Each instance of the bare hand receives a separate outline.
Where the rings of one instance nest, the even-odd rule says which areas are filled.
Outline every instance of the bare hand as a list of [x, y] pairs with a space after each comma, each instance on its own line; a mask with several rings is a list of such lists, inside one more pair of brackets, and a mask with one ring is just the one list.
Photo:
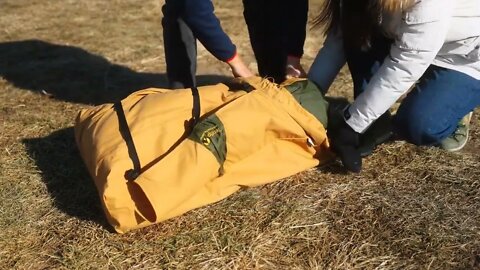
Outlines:
[[228, 62], [229, 65], [232, 71], [232, 73], [234, 76], [235, 77], [250, 77], [254, 76], [254, 74], [245, 64], [242, 60], [239, 55], [236, 55], [233, 59]]
[[293, 78], [291, 77], [298, 78], [305, 78], [307, 75], [300, 62], [300, 58], [291, 56], [287, 56], [286, 74], [286, 78]]

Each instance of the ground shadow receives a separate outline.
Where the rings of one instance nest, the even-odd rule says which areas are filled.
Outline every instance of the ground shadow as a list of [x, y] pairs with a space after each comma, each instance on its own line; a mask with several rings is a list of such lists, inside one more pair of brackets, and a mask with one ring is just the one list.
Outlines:
[[[54, 44], [39, 40], [26, 40], [0, 43], [0, 76], [19, 88], [34, 91], [44, 91], [54, 98], [70, 102], [89, 104], [94, 105], [115, 102], [138, 90], [151, 87], [167, 88], [167, 80], [165, 74], [145, 73], [137, 72], [126, 67], [112, 63], [103, 57], [89, 52], [81, 48]], [[92, 220], [108, 227], [96, 189], [82, 161], [75, 144], [73, 128], [66, 128], [55, 132], [44, 138], [31, 138], [23, 140], [29, 155], [35, 162], [42, 174], [43, 179], [57, 207], [68, 214], [86, 220]], [[199, 84], [212, 84], [228, 80], [229, 77], [218, 75], [203, 75], [198, 77]]]
[[69, 215], [77, 217], [83, 220], [91, 220], [101, 224], [108, 228], [107, 222], [104, 216], [100, 201], [98, 197], [96, 188], [83, 163], [80, 156], [75, 143], [73, 127], [57, 131], [43, 138], [22, 139], [30, 157], [35, 160], [37, 166], [41, 172], [43, 180], [57, 208]]
[[[111, 63], [102, 56], [96, 55], [77, 47], [54, 44], [39, 40], [24, 40], [0, 43], [0, 76], [20, 88], [35, 91], [44, 91], [55, 98], [76, 103], [95, 104], [110, 103], [122, 99], [132, 92], [150, 87], [168, 88], [166, 74], [146, 73], [138, 72], [123, 66]], [[229, 77], [218, 75], [200, 75], [197, 80], [202, 84], [212, 84], [227, 80]]]

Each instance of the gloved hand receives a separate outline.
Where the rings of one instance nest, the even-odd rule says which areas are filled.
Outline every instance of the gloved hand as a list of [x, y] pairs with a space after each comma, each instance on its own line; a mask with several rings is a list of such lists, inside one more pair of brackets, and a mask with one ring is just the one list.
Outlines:
[[359, 149], [360, 140], [359, 137], [359, 133], [355, 132], [345, 121], [344, 114], [345, 107], [341, 108], [330, 103], [329, 110], [329, 115], [328, 136], [331, 143], [332, 150], [339, 156], [344, 167], [349, 171], [357, 173], [361, 171], [362, 161]]

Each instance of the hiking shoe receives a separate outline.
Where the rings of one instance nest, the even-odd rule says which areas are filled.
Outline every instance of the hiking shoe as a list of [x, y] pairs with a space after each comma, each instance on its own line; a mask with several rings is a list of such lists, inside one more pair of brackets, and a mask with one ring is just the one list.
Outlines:
[[440, 143], [440, 147], [446, 151], [453, 152], [461, 150], [466, 144], [468, 140], [469, 128], [470, 122], [473, 112], [470, 112], [461, 119], [458, 124], [456, 129], [453, 134], [444, 139]]
[[360, 143], [359, 150], [362, 157], [370, 155], [374, 150], [377, 146], [385, 142], [391, 138], [393, 134], [392, 117], [389, 111], [387, 111], [374, 122], [360, 137]]

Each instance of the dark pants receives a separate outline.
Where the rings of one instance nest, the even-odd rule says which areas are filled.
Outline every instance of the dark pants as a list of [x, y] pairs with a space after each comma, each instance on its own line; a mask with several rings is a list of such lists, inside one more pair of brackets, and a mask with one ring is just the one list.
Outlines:
[[171, 88], [175, 89], [188, 88], [196, 86], [196, 81], [195, 77], [196, 71], [196, 63], [197, 53], [196, 40], [191, 30], [181, 18], [180, 14], [181, 4], [182, 1], [172, 0], [166, 0], [162, 10], [164, 16], [162, 20], [164, 45], [165, 56], [167, 71], [167, 77]]
[[345, 45], [345, 53], [349, 69], [351, 73], [352, 79], [354, 86], [354, 97], [356, 97], [363, 92], [370, 80], [382, 64], [385, 58], [388, 54], [393, 41], [379, 35], [373, 38], [371, 44], [371, 48], [367, 50], [352, 49]]
[[258, 66], [259, 76], [271, 78], [278, 83], [285, 81], [285, 75], [287, 55], [286, 40], [287, 37], [285, 33], [288, 21], [288, 12], [285, 7], [284, 0], [243, 0], [244, 10], [244, 16], [248, 29], [251, 44]]
[[[461, 72], [431, 65], [404, 99], [394, 118], [394, 128], [397, 133], [408, 141], [417, 145], [431, 145], [436, 144], [453, 133], [456, 129], [460, 119], [480, 105], [480, 81]], [[373, 75], [378, 69], [389, 52], [391, 41], [384, 38], [376, 38], [372, 43], [372, 48], [365, 52], [357, 50], [346, 50], [347, 62], [352, 75], [355, 97], [361, 93]]]

